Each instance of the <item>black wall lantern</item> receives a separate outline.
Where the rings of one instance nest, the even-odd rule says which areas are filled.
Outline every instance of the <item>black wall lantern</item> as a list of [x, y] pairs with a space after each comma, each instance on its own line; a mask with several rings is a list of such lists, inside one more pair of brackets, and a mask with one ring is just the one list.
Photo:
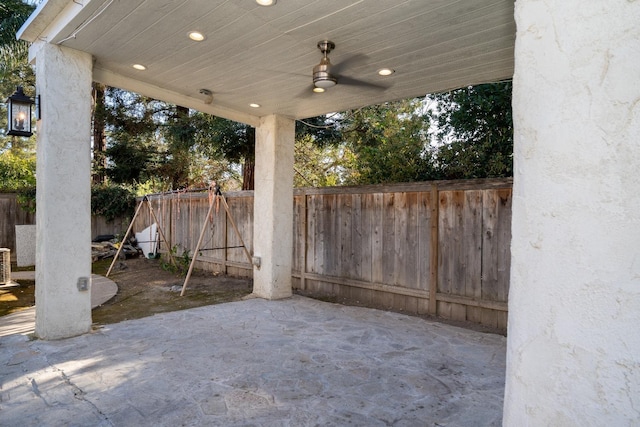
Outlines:
[[7, 99], [8, 121], [8, 128], [7, 135], [12, 135], [17, 136], [28, 137], [32, 136], [31, 125], [31, 121], [32, 115], [31, 111], [33, 103], [32, 99], [25, 95], [21, 86], [18, 86], [15, 93]]

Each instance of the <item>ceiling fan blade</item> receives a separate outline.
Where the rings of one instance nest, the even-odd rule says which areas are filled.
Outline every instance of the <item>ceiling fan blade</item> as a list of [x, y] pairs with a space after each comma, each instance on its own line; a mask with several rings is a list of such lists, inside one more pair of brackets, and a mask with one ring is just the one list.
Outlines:
[[351, 67], [357, 66], [365, 63], [369, 57], [363, 54], [356, 54], [347, 58], [336, 64], [332, 64], [331, 69], [330, 67], [330, 72], [335, 75], [339, 75], [345, 70]]
[[384, 90], [388, 89], [389, 86], [385, 85], [377, 84], [364, 81], [345, 76], [338, 76], [338, 85], [347, 85], [366, 88], [370, 88]]

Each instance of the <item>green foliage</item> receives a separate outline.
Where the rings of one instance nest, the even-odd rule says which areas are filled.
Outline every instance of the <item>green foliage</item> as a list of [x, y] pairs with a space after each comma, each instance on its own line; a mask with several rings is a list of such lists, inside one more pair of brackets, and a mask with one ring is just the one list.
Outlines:
[[297, 139], [294, 147], [295, 153], [295, 162], [294, 167], [295, 171], [294, 180], [294, 187], [316, 187], [337, 186], [345, 183], [354, 167], [354, 162], [355, 158], [352, 152], [347, 147], [338, 145], [328, 145], [320, 146], [312, 136], [308, 134]]
[[33, 11], [37, 2], [32, 1], [12, 0], [3, 0], [0, 4], [0, 75], [3, 79], [11, 73], [11, 71], [19, 65], [27, 62], [28, 50], [28, 43], [21, 40], [17, 40], [15, 36], [17, 32]]
[[11, 151], [6, 151], [0, 154], [0, 184], [2, 191], [14, 191], [35, 186], [35, 176], [36, 160], [34, 155], [21, 155]]
[[26, 212], [35, 213], [36, 209], [36, 187], [35, 186], [23, 188], [17, 191], [17, 201], [19, 206]]
[[91, 210], [93, 215], [102, 216], [109, 221], [121, 217], [129, 217], [133, 215], [136, 204], [135, 196], [131, 191], [121, 186], [107, 185], [97, 185], [92, 187], [91, 202]]
[[163, 270], [170, 272], [174, 274], [179, 273], [185, 277], [190, 266], [192, 259], [190, 255], [189, 250], [184, 249], [180, 255], [178, 255], [179, 248], [178, 245], [174, 245], [170, 250], [170, 254], [175, 262], [175, 264], [170, 261], [162, 260], [160, 265]]
[[254, 188], [253, 173], [255, 165], [255, 129], [248, 125], [199, 112], [195, 112], [191, 117], [192, 122], [196, 130], [194, 134], [195, 144], [199, 152], [212, 159], [224, 159], [229, 162], [242, 165], [242, 189], [249, 190]]
[[341, 124], [342, 135], [346, 144], [355, 155], [355, 169], [347, 181], [353, 184], [368, 184], [398, 182], [409, 182], [426, 180], [435, 178], [432, 155], [427, 137], [428, 122], [426, 117], [420, 113], [420, 99], [410, 99], [382, 104], [347, 112]]
[[446, 179], [458, 179], [512, 176], [513, 131], [511, 101], [512, 83], [509, 81], [500, 83], [477, 85], [431, 96], [438, 104], [438, 108], [430, 113], [430, 117], [437, 125], [438, 130], [436, 136], [443, 145], [439, 147], [436, 159], [440, 177]]
[[28, 138], [6, 137], [7, 121], [7, 113], [5, 101], [16, 89], [18, 85], [23, 86], [26, 95], [33, 97], [35, 90], [35, 76], [32, 68], [28, 63], [28, 43], [21, 40], [16, 40], [16, 33], [34, 9], [33, 3], [20, 0], [3, 0], [0, 4], [0, 127], [0, 151], [9, 148], [15, 151], [33, 150], [35, 146], [35, 136]]

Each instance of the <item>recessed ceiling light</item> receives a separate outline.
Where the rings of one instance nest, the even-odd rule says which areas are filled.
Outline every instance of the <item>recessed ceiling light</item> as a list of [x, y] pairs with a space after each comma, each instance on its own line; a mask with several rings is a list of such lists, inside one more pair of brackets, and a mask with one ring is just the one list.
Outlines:
[[256, 2], [258, 5], [265, 6], [270, 6], [275, 5], [277, 0], [256, 0]]
[[253, 103], [249, 104], [250, 107], [255, 108], [259, 108], [260, 106], [261, 105], [256, 103]]
[[139, 64], [134, 64], [132, 67], [137, 70], [146, 70], [146, 66]]
[[200, 32], [196, 31], [192, 31], [188, 33], [188, 36], [191, 40], [196, 41], [201, 41], [205, 40], [206, 36]]
[[321, 93], [325, 92], [325, 89], [321, 87], [314, 87], [313, 90], [313, 92], [317, 93]]
[[388, 76], [394, 73], [395, 71], [395, 70], [388, 68], [383, 68], [379, 70], [378, 71], [377, 73], [382, 76]]

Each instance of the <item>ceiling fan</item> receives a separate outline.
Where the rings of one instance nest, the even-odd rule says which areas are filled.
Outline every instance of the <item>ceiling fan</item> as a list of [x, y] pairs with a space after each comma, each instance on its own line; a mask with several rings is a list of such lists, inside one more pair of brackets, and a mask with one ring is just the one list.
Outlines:
[[347, 85], [383, 89], [388, 87], [370, 83], [360, 80], [342, 75], [342, 71], [349, 65], [366, 59], [366, 55], [355, 55], [338, 64], [332, 64], [328, 56], [331, 51], [336, 48], [334, 42], [327, 40], [322, 40], [317, 43], [317, 47], [321, 51], [323, 56], [320, 62], [313, 69], [313, 92], [324, 92], [325, 89], [332, 87], [339, 83]]

